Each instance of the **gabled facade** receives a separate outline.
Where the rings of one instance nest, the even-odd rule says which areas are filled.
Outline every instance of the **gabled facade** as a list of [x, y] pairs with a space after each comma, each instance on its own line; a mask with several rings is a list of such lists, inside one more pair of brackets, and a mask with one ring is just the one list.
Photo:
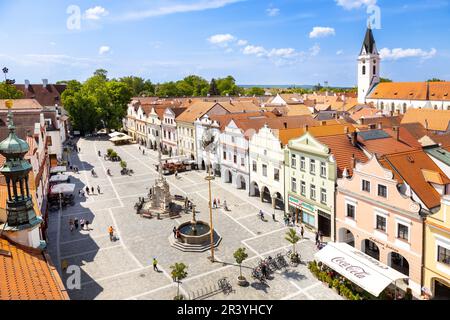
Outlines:
[[297, 216], [297, 221], [301, 221], [304, 225], [312, 230], [321, 232], [326, 237], [335, 239], [334, 225], [335, 197], [335, 185], [337, 177], [337, 165], [335, 159], [330, 153], [330, 148], [320, 142], [308, 132], [298, 138], [289, 141], [288, 147], [285, 152], [285, 187], [286, 211], [293, 215]]
[[169, 157], [178, 155], [177, 136], [176, 115], [174, 111], [170, 108], [166, 108], [163, 117], [161, 126], [162, 134], [162, 147], [163, 153], [168, 154]]
[[[196, 141], [196, 157], [198, 168], [205, 169], [209, 166], [213, 171], [214, 175], [221, 176], [221, 160], [222, 160], [220, 152], [220, 139], [221, 133], [219, 124], [215, 121], [211, 120], [207, 114], [200, 119], [197, 119], [194, 124], [195, 128], [195, 136], [199, 138]], [[211, 147], [207, 150], [203, 150], [202, 142], [205, 135], [208, 130], [210, 135], [213, 140]]]
[[358, 59], [358, 103], [366, 103], [366, 97], [371, 89], [380, 82], [380, 58], [375, 42], [371, 28], [369, 27], [367, 30], [361, 50]]
[[221, 173], [222, 181], [226, 183], [230, 183], [238, 189], [242, 189], [249, 190], [249, 142], [244, 133], [232, 119], [220, 135], [220, 145], [219, 152], [221, 159]]
[[394, 177], [393, 172], [383, 167], [374, 155], [367, 163], [357, 163], [353, 172], [353, 177], [344, 177], [337, 180], [336, 211], [336, 233], [338, 242], [344, 242], [367, 254], [373, 258], [409, 276], [409, 284], [396, 283], [402, 287], [409, 286], [416, 294], [420, 294], [421, 284], [421, 278], [423, 227], [423, 219], [419, 213], [421, 206], [399, 187], [399, 183]]
[[450, 299], [450, 196], [447, 195], [441, 198], [441, 206], [440, 211], [426, 218], [425, 227], [425, 244], [424, 253], [425, 257], [424, 270], [424, 285], [435, 299]]
[[273, 130], [265, 124], [257, 133], [253, 135], [249, 142], [250, 158], [250, 196], [260, 196], [261, 201], [270, 202], [274, 208], [277, 207], [284, 209], [284, 149], [278, 138], [275, 134]]

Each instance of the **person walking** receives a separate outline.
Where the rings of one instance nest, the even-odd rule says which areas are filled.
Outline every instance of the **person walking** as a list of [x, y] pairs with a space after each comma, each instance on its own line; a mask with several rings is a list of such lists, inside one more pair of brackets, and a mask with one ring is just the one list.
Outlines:
[[176, 239], [177, 229], [174, 225], [173, 230], [174, 239], [175, 237]]
[[157, 266], [158, 262], [156, 258], [153, 258], [153, 263], [152, 261], [153, 266], [153, 270], [159, 272], [159, 270]]
[[114, 239], [114, 230], [112, 226], [111, 225], [108, 229], [108, 231], [111, 243]]
[[81, 230], [84, 230], [85, 226], [85, 221], [86, 220], [82, 219], [80, 221]]
[[319, 232], [319, 236], [321, 244], [323, 241], [323, 233], [320, 229]]
[[85, 187], [87, 195], [91, 194], [90, 193], [90, 190], [88, 186], [86, 186], [86, 189]]
[[226, 211], [228, 211], [227, 203], [225, 199], [223, 203], [224, 209]]
[[293, 214], [292, 217], [292, 225], [295, 226], [295, 221], [296, 223], [295, 218], [295, 214]]
[[304, 228], [302, 224], [301, 227], [301, 231], [300, 229], [301, 235], [302, 240], [304, 237]]
[[274, 211], [272, 214], [272, 218], [274, 222], [276, 222], [275, 213]]
[[72, 218], [70, 218], [69, 221], [69, 227], [71, 232], [73, 232], [74, 228], [74, 222]]
[[178, 179], [178, 172], [179, 171], [175, 170], [175, 178]]
[[90, 222], [87, 220], [86, 219], [85, 224], [86, 230], [89, 231], [90, 230], [89, 227]]
[[319, 233], [320, 232], [316, 231], [315, 236], [315, 243], [317, 247], [320, 242], [319, 241]]
[[74, 222], [75, 229], [78, 230], [79, 222], [77, 217], [75, 217]]
[[217, 198], [217, 206], [220, 207], [220, 198]]
[[143, 155], [145, 155], [145, 149], [143, 149], [142, 152]]
[[217, 208], [217, 202], [216, 198], [214, 198], [213, 203], [213, 207], [214, 209]]
[[97, 186], [98, 195], [99, 194], [101, 194], [101, 191], [100, 186]]
[[94, 188], [92, 185], [91, 190], [92, 194], [94, 194], [95, 193]]

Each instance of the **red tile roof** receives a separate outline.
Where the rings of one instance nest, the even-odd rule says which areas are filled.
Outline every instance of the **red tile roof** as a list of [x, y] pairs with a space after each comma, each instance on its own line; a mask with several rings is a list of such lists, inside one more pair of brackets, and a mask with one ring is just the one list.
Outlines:
[[68, 300], [69, 298], [60, 278], [54, 266], [52, 265], [48, 255], [39, 250], [25, 247], [14, 243], [4, 238], [0, 238], [0, 300]]
[[[450, 184], [450, 179], [445, 174], [422, 149], [411, 151], [388, 155], [381, 158], [380, 163], [390, 170], [394, 172], [395, 177], [401, 184], [404, 180], [408, 184], [426, 206], [430, 209], [440, 206], [440, 195], [427, 179], [428, 174], [433, 171], [435, 176], [438, 175], [444, 184]], [[423, 169], [425, 169], [426, 175], [424, 175]]]
[[334, 156], [336, 160], [338, 172], [338, 177], [342, 177], [343, 170], [346, 168], [350, 177], [353, 173], [353, 169], [354, 165], [353, 160], [353, 156], [356, 161], [364, 163], [368, 161], [368, 159], [364, 152], [359, 148], [352, 145], [351, 141], [348, 135], [344, 134], [340, 134], [340, 135], [322, 136], [315, 138], [320, 142], [330, 148], [331, 152]]

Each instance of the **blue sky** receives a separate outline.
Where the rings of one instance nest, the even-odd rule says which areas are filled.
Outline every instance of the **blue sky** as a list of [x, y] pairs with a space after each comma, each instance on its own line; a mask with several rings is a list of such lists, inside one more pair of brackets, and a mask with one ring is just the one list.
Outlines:
[[239, 84], [313, 84], [326, 81], [333, 86], [352, 86], [356, 84], [356, 61], [362, 42], [368, 17], [379, 8], [381, 28], [374, 31], [378, 49], [383, 53], [382, 76], [398, 81], [422, 81], [434, 76], [450, 80], [450, 0], [393, 1], [385, 0], [131, 0], [124, 1], [114, 0], [88, 1], [84, 0], [0, 0], [0, 66], [9, 66], [11, 77], [21, 84], [26, 78], [35, 83], [46, 77], [52, 82], [64, 79], [86, 80], [96, 68], [107, 68], [111, 77], [134, 75], [145, 77], [157, 82], [179, 79], [189, 74], [197, 74], [207, 78], [233, 75]]

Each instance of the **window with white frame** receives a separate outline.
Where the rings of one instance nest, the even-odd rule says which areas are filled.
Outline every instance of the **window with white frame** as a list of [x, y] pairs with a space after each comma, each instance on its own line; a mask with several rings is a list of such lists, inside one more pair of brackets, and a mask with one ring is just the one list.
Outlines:
[[362, 180], [362, 191], [369, 192], [370, 194], [370, 181], [364, 180]]
[[346, 208], [346, 217], [348, 217], [352, 219], [355, 219], [355, 213], [356, 209], [354, 205], [349, 203], [347, 203]]
[[300, 160], [300, 169], [301, 171], [305, 171], [306, 165], [306, 161], [305, 157], [301, 157]]
[[311, 185], [310, 188], [310, 198], [313, 200], [317, 199], [316, 198], [316, 189], [315, 185]]
[[321, 162], [320, 169], [320, 173], [321, 177], [327, 178], [326, 177], [326, 164], [325, 162]]
[[297, 155], [293, 154], [291, 156], [291, 166], [294, 170], [296, 167], [297, 162], [296, 160], [296, 156]]
[[381, 232], [386, 232], [386, 229], [387, 221], [386, 217], [380, 215], [376, 215], [376, 230], [383, 231]]
[[321, 203], [325, 204], [327, 203], [327, 199], [326, 190], [327, 189], [321, 188], [321, 193], [320, 200], [321, 198]]
[[450, 251], [448, 248], [438, 245], [437, 248], [437, 261], [444, 264], [450, 265]]
[[403, 224], [399, 223], [397, 225], [397, 238], [400, 239], [408, 241], [409, 239], [409, 227]]
[[257, 172], [257, 163], [258, 162], [254, 161], [252, 163], [252, 168], [253, 172]]
[[274, 168], [274, 179], [275, 181], [279, 181], [280, 177], [279, 170], [280, 169]]
[[223, 159], [226, 160], [227, 159], [227, 155], [226, 157], [227, 154], [226, 151], [223, 151]]
[[316, 160], [312, 159], [310, 161], [310, 172], [311, 174], [315, 174], [316, 169], [315, 165], [315, 161]]
[[306, 196], [306, 185], [305, 181], [301, 181], [301, 189], [300, 191], [302, 192], [300, 192], [302, 196]]
[[379, 183], [378, 188], [378, 196], [385, 198], [387, 198], [387, 187], [384, 185], [380, 185]]
[[292, 192], [297, 192], [297, 183], [296, 178], [292, 177], [291, 180], [291, 188]]
[[262, 167], [262, 172], [264, 177], [267, 177], [267, 165], [263, 164]]
[[245, 166], [245, 158], [243, 157], [241, 157], [241, 166]]

